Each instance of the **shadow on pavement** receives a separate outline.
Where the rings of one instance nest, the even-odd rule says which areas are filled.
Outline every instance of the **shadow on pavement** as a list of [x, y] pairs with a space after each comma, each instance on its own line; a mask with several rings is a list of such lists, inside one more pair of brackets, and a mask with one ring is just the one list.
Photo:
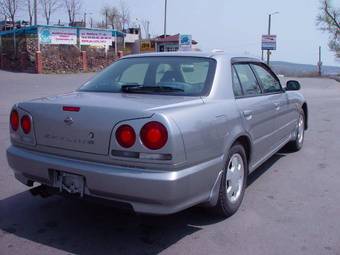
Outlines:
[[[147, 216], [131, 214], [106, 206], [55, 196], [44, 199], [32, 196], [28, 190], [0, 201], [0, 229], [3, 230], [3, 235], [12, 234], [25, 239], [71, 253], [82, 254], [157, 254], [182, 239], [200, 230], [205, 226], [222, 222], [221, 218], [215, 217], [204, 208], [195, 207], [171, 216]], [[277, 161], [285, 155], [276, 154], [258, 169], [249, 176], [249, 185], [251, 185]]]
[[248, 177], [247, 184], [248, 186], [252, 185], [255, 181], [270, 169], [277, 161], [283, 157], [285, 157], [286, 149], [282, 149], [280, 152], [275, 154], [257, 169], [251, 173]]
[[216, 223], [222, 220], [208, 214], [204, 208], [193, 208], [175, 215], [159, 217], [130, 214], [110, 207], [56, 196], [45, 199], [34, 197], [27, 191], [0, 201], [0, 227], [3, 231], [3, 235], [12, 234], [25, 239], [71, 253], [80, 254], [156, 254], [189, 235], [201, 230], [201, 226]]

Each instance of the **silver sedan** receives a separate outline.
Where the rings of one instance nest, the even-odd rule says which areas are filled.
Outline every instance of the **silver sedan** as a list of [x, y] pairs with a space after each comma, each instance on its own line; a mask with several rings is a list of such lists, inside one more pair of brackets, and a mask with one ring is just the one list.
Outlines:
[[153, 214], [171, 214], [198, 204], [211, 207], [214, 211], [226, 217], [235, 213], [241, 204], [245, 191], [248, 175], [285, 145], [295, 151], [301, 150], [304, 139], [304, 132], [307, 128], [308, 110], [304, 97], [298, 92], [300, 85], [297, 81], [289, 81], [284, 88], [277, 77], [269, 67], [257, 59], [214, 53], [170, 53], [137, 55], [126, 57], [114, 63], [74, 92], [22, 102], [14, 105], [10, 115], [10, 133], [12, 145], [7, 150], [8, 161], [19, 181], [29, 186], [38, 183], [49, 192], [69, 194], [83, 198], [107, 199], [113, 204], [130, 208], [137, 212]]

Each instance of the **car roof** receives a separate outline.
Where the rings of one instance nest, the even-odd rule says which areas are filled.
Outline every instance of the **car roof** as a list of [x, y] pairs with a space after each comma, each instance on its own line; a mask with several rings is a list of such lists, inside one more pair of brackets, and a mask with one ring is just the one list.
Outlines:
[[231, 60], [231, 62], [262, 62], [262, 61], [256, 58], [234, 54], [228, 53], [222, 52], [224, 51], [208, 52], [196, 52], [192, 51], [184, 52], [178, 51], [176, 52], [161, 52], [147, 53], [130, 55], [123, 57], [126, 58], [147, 57], [167, 57], [171, 56], [180, 57], [197, 57], [216, 58], [220, 56], [221, 56], [227, 59]]

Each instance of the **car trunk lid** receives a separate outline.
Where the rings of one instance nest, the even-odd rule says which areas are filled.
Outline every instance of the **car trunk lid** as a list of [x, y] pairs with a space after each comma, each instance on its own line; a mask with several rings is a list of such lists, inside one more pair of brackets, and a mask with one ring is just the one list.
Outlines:
[[101, 155], [108, 155], [111, 135], [114, 126], [118, 123], [124, 120], [143, 118], [148, 118], [153, 115], [154, 110], [167, 104], [172, 106], [185, 101], [193, 100], [194, 98], [175, 97], [167, 96], [102, 93], [75, 92], [58, 96], [42, 98], [18, 104], [20, 107], [32, 114], [36, 135], [37, 144], [56, 148]]

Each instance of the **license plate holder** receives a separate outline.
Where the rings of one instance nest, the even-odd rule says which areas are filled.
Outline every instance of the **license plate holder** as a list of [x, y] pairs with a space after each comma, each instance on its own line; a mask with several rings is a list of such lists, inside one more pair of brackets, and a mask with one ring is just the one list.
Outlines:
[[70, 194], [78, 195], [81, 197], [85, 196], [84, 195], [85, 183], [85, 179], [83, 176], [59, 171], [55, 171], [54, 178], [54, 186], [58, 188], [60, 192], [66, 191], [66, 192]]

